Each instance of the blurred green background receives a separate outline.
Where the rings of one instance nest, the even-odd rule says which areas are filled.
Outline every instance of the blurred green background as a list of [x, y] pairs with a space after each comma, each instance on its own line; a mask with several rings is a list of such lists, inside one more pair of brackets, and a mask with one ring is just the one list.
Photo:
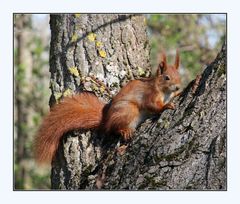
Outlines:
[[[50, 176], [51, 168], [48, 166], [37, 166], [34, 161], [33, 156], [33, 139], [40, 124], [43, 116], [49, 111], [48, 101], [50, 96], [49, 83], [50, 76], [48, 63], [49, 57], [50, 34], [49, 21], [49, 15], [43, 14], [15, 14], [14, 17], [14, 185], [14, 189], [50, 189]], [[156, 69], [160, 51], [165, 50], [169, 60], [173, 62], [175, 56], [176, 48], [179, 48], [181, 61], [180, 66], [180, 72], [182, 76], [183, 86], [186, 86], [196, 75], [201, 73], [205, 67], [213, 61], [220, 50], [226, 35], [226, 14], [145, 14], [150, 46], [150, 58], [153, 69]]]

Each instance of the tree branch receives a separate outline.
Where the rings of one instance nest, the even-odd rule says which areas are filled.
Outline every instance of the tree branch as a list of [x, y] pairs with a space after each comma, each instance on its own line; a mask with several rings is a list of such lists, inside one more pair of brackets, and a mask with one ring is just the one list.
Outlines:
[[[161, 190], [170, 189], [178, 190], [189, 189], [210, 189], [214, 190], [221, 189], [226, 189], [226, 46], [225, 44], [214, 62], [205, 69], [201, 76], [189, 84], [180, 97], [175, 99], [176, 107], [176, 111], [168, 110], [163, 112], [159, 118], [155, 121], [148, 120], [143, 124], [139, 128], [136, 132], [133, 140], [127, 147], [125, 154], [119, 155], [116, 149], [107, 153], [109, 154], [98, 163], [102, 165], [96, 173], [101, 182], [102, 188], [107, 189], [129, 189], [133, 190], [140, 189], [157, 189]], [[95, 185], [88, 184], [85, 188], [96, 188]]]

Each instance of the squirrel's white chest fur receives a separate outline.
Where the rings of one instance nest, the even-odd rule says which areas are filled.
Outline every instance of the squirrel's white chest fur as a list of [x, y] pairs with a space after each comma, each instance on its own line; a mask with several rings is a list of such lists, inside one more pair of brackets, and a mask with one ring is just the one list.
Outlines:
[[166, 104], [170, 102], [173, 97], [173, 92], [169, 92], [165, 93], [165, 94], [163, 98], [164, 105], [165, 104]]

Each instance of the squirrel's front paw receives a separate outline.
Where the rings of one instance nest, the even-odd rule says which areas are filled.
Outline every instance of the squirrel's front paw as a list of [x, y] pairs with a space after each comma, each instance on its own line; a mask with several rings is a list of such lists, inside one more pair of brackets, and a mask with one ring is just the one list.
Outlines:
[[175, 108], [175, 104], [171, 102], [165, 105], [167, 106], [165, 107], [166, 109], [170, 109], [174, 110]]

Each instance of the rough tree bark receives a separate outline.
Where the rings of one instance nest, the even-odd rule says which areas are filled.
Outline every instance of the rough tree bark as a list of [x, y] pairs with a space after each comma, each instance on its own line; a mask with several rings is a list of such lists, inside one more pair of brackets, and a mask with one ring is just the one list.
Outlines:
[[[188, 85], [181, 96], [175, 99], [176, 111], [168, 110], [162, 113], [160, 117], [148, 120], [141, 125], [136, 132], [133, 139], [129, 144], [125, 154], [119, 155], [116, 150], [119, 143], [116, 139], [107, 144], [94, 132], [85, 132], [73, 131], [64, 136], [52, 165], [52, 171], [51, 180], [53, 189], [95, 189], [100, 186], [104, 189], [152, 189], [159, 190], [176, 189], [180, 190], [189, 189], [226, 189], [226, 76], [225, 72], [226, 66], [226, 49], [224, 45], [216, 60], [206, 68], [202, 75]], [[150, 74], [148, 42], [144, 22], [144, 16], [138, 15], [76, 15], [52, 15], [50, 23], [52, 33], [50, 57], [51, 85], [52, 95], [50, 101], [50, 105], [58, 101], [61, 97], [78, 91], [87, 90], [94, 91], [96, 95], [108, 100], [129, 80], [141, 75], [146, 76]], [[87, 76], [95, 76], [106, 84], [107, 90], [99, 81]]]
[[[52, 95], [50, 101], [50, 106], [62, 97], [83, 90], [93, 91], [97, 95], [107, 101], [128, 81], [140, 76], [150, 76], [149, 51], [148, 42], [146, 32], [146, 27], [144, 23], [144, 16], [140, 15], [131, 15], [101, 14], [94, 15], [77, 14], [73, 15], [51, 15], [50, 22], [52, 35], [51, 40], [50, 60], [51, 84]], [[89, 175], [96, 170], [102, 156], [101, 142], [90, 131], [86, 133], [81, 133], [76, 131], [66, 135], [61, 146], [55, 160], [52, 165], [52, 188], [71, 189], [83, 189], [86, 184], [86, 180], [89, 184]], [[91, 176], [91, 182], [95, 184], [95, 178]], [[88, 76], [94, 76], [97, 80]]]
[[109, 160], [106, 165], [105, 176], [105, 189], [157, 189], [166, 190], [170, 189], [179, 190], [205, 190], [209, 189], [214, 190], [226, 190], [226, 47], [225, 44], [214, 62], [206, 68], [204, 72], [188, 85], [181, 96], [175, 100], [177, 107], [175, 111], [168, 110], [162, 113], [160, 117], [155, 122], [147, 121], [143, 124], [136, 133], [134, 138], [127, 151], [123, 156], [111, 155]]

